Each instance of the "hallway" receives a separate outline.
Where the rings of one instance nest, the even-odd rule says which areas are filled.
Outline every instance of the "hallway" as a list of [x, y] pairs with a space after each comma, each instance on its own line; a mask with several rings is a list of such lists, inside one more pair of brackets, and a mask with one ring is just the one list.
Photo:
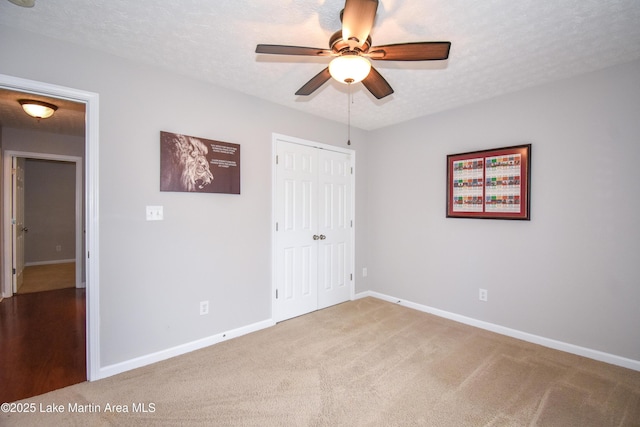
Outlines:
[[20, 294], [61, 289], [75, 286], [75, 262], [61, 263], [25, 266], [23, 276], [24, 277], [22, 285], [16, 292]]

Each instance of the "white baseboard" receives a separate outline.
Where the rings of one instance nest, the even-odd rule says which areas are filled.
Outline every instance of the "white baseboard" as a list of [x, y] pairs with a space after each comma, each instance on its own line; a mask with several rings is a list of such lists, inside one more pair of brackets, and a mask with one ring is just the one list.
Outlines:
[[[372, 297], [397, 304], [461, 323], [498, 333], [507, 336], [562, 351], [630, 369], [640, 371], [640, 361], [634, 360], [587, 348], [535, 335], [438, 309], [393, 297], [373, 291], [366, 291], [355, 295], [354, 300], [366, 297]], [[164, 350], [115, 364], [99, 368], [97, 376], [90, 381], [98, 380], [197, 350], [234, 338], [270, 327], [276, 324], [271, 318], [263, 321], [180, 345]]]
[[355, 295], [355, 299], [367, 297], [372, 297], [394, 303], [461, 323], [498, 333], [507, 336], [547, 347], [611, 364], [638, 371], [640, 371], [640, 361], [626, 358], [608, 353], [571, 344], [513, 329], [453, 313], [393, 297], [372, 291], [366, 291]]
[[91, 381], [102, 379], [111, 376], [148, 365], [177, 356], [197, 350], [234, 338], [263, 329], [276, 325], [273, 320], [269, 319], [229, 331], [204, 338], [154, 353], [139, 357], [119, 363], [99, 368], [99, 370], [96, 378], [92, 378]]
[[25, 267], [31, 266], [44, 265], [49, 265], [67, 263], [73, 263], [77, 260], [73, 259], [65, 259], [63, 260], [55, 260], [45, 261], [27, 262], [25, 263]]

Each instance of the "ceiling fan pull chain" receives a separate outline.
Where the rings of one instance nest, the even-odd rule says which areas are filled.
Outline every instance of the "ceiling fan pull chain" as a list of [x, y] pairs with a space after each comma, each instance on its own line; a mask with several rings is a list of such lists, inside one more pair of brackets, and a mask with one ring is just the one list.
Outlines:
[[348, 88], [348, 138], [347, 145], [351, 145], [350, 137], [351, 123], [350, 125], [351, 111], [351, 104], [352, 100], [351, 85], [350, 83], [347, 84]]

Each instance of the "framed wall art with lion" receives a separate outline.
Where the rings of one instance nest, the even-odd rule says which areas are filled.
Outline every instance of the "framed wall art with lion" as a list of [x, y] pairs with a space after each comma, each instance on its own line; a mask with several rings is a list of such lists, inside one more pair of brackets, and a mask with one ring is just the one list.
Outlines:
[[161, 131], [160, 138], [161, 151], [160, 186], [160, 191], [240, 194], [240, 145], [185, 135]]

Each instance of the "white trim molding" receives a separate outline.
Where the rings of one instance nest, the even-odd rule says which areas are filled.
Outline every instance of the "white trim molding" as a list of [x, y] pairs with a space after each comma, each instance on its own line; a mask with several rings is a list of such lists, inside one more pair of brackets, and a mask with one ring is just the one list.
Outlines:
[[30, 266], [49, 265], [62, 264], [67, 263], [71, 263], [76, 261], [76, 259], [59, 259], [61, 260], [40, 261], [31, 262], [27, 262], [26, 261], [25, 266]]
[[98, 378], [100, 364], [99, 263], [99, 219], [98, 215], [99, 187], [99, 153], [99, 95], [96, 93], [0, 74], [0, 87], [17, 91], [43, 95], [61, 99], [67, 99], [85, 104], [85, 166], [86, 170], [85, 179], [85, 209], [86, 251], [84, 255], [86, 260], [86, 328], [87, 380], [92, 381]]
[[101, 368], [96, 379], [104, 378], [135, 369], [198, 350], [218, 343], [267, 328], [276, 325], [272, 319], [262, 321], [226, 332], [214, 335], [153, 353]]
[[[75, 221], [74, 231], [75, 239], [75, 259], [69, 261], [61, 260], [55, 263], [70, 262], [76, 262], [75, 271], [76, 280], [75, 285], [78, 289], [84, 287], [82, 280], [83, 255], [83, 229], [84, 225], [82, 212], [83, 200], [83, 179], [84, 169], [82, 157], [35, 152], [7, 150], [3, 150], [4, 164], [3, 188], [4, 192], [3, 202], [4, 206], [4, 236], [10, 236], [12, 232], [11, 221], [11, 201], [12, 185], [11, 170], [12, 158], [40, 159], [75, 163], [75, 205], [74, 209]], [[4, 277], [2, 278], [4, 285], [2, 291], [3, 296], [8, 297], [13, 295], [12, 283], [14, 279], [11, 269], [14, 253], [12, 241], [6, 238], [2, 246], [5, 253], [3, 261]], [[25, 263], [25, 266], [46, 264], [50, 262]]]
[[372, 291], [367, 291], [357, 294], [355, 299], [367, 297], [372, 297], [438, 316], [444, 318], [507, 336], [553, 349], [558, 350], [637, 371], [640, 371], [640, 361], [627, 358], [607, 353], [600, 351], [571, 344], [513, 329], [449, 312], [376, 292]]

